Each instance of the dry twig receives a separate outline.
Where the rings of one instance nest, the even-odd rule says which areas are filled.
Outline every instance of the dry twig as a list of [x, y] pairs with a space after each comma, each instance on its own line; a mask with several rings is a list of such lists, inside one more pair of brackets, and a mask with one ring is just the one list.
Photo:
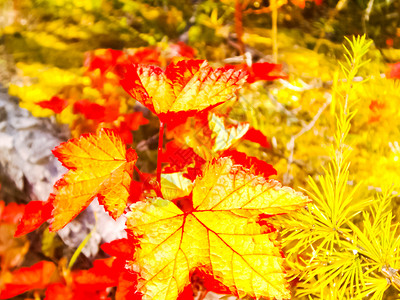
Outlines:
[[287, 148], [290, 152], [290, 154], [287, 160], [287, 171], [284, 175], [283, 178], [283, 182], [286, 186], [290, 183], [291, 179], [290, 172], [292, 163], [293, 163], [294, 150], [295, 146], [295, 140], [299, 137], [313, 128], [318, 120], [322, 113], [331, 102], [331, 97], [329, 97], [326, 102], [322, 105], [314, 117], [307, 125], [303, 126], [301, 130], [296, 134], [292, 136], [290, 140], [287, 144]]

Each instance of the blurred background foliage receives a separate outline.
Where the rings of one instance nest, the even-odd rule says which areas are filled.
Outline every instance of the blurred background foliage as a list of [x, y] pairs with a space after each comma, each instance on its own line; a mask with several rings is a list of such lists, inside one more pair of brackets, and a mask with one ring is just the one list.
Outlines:
[[[247, 45], [254, 46], [265, 55], [270, 51], [271, 42], [269, 32], [272, 23], [269, 0], [260, 1], [250, 0], [237, 1], [233, 0], [214, 1], [174, 0], [165, 1], [97, 0], [84, 1], [74, 0], [0, 0], [0, 23], [2, 42], [8, 54], [12, 54], [14, 61], [38, 62], [64, 68], [80, 67], [85, 51], [101, 48], [119, 49], [153, 45], [166, 40], [182, 40], [199, 50], [199, 58], [212, 60], [223, 59], [237, 53], [235, 49], [235, 3], [240, 2], [243, 13], [244, 39]], [[400, 5], [398, 1], [388, 0], [327, 0], [317, 4], [311, 1], [297, 0], [290, 2], [280, 0], [278, 13], [279, 40], [280, 48], [291, 48], [295, 44], [311, 49], [315, 48], [318, 38], [322, 36], [325, 40], [321, 41], [320, 52], [334, 54], [333, 43], [342, 43], [343, 36], [366, 33], [373, 40], [378, 48], [399, 47], [400, 43], [399, 30], [399, 17]], [[386, 59], [393, 59], [388, 53]]]

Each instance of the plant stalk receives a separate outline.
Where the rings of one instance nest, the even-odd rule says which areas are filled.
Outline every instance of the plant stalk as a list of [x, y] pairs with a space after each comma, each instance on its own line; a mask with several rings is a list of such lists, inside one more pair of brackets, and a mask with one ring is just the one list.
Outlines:
[[276, 63], [278, 62], [278, 48], [277, 33], [278, 13], [278, 9], [277, 0], [271, 0], [272, 16], [272, 36], [273, 58], [273, 62]]
[[157, 163], [157, 181], [160, 188], [161, 190], [161, 163], [162, 163], [161, 159], [163, 147], [164, 126], [164, 124], [160, 119], [159, 136], [158, 146]]
[[240, 55], [244, 55], [245, 51], [245, 49], [243, 41], [243, 18], [242, 5], [242, 1], [240, 0], [236, 0], [235, 5], [235, 29], [237, 37], [237, 41], [240, 53]]

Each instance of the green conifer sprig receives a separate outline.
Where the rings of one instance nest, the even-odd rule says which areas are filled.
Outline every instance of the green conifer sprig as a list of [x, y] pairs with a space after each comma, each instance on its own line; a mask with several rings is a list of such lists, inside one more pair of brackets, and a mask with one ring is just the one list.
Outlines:
[[365, 57], [372, 42], [362, 36], [347, 40], [349, 47], [344, 46], [345, 59], [335, 77], [332, 93], [331, 112], [335, 119], [335, 125], [331, 147], [329, 149], [330, 162], [324, 170], [324, 174], [315, 179], [310, 176], [308, 194], [314, 201], [307, 209], [293, 216], [281, 216], [275, 221], [284, 223], [286, 229], [282, 230], [283, 242], [287, 256], [290, 277], [295, 287], [297, 299], [383, 299], [383, 295], [390, 285], [400, 288], [400, 278], [396, 268], [400, 266], [398, 250], [400, 245], [399, 229], [397, 224], [393, 224], [393, 217], [389, 203], [393, 197], [393, 188], [389, 185], [373, 198], [363, 195], [367, 194], [362, 188], [362, 183], [351, 184], [349, 168], [353, 144], [349, 136], [352, 120], [357, 112], [357, 102], [355, 90], [366, 80], [355, 80], [360, 69], [368, 63]]

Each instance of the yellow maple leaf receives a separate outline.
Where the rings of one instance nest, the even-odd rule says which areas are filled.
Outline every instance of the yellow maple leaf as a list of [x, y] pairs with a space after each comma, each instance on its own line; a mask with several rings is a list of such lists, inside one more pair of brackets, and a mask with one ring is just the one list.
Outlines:
[[73, 139], [56, 147], [53, 151], [54, 155], [70, 170], [55, 185], [54, 192], [50, 198], [54, 208], [52, 213], [53, 217], [50, 229], [54, 231], [61, 229], [91, 203], [92, 200], [96, 197], [114, 219], [118, 218], [124, 211], [129, 195], [129, 189], [132, 178], [133, 168], [137, 159], [137, 155], [135, 151], [131, 149], [127, 151], [124, 143], [121, 137], [116, 134], [113, 130], [102, 128], [98, 135], [90, 134], [82, 135], [80, 139]]
[[150, 203], [138, 202], [131, 206], [132, 210], [127, 217], [127, 231], [141, 243], [130, 263], [132, 270], [138, 273], [137, 291], [143, 294], [143, 299], [176, 299], [185, 286], [189, 285], [191, 272], [198, 268], [212, 275], [239, 297], [246, 295], [258, 298], [262, 297], [291, 298], [282, 264], [284, 259], [276, 242], [276, 234], [257, 222], [260, 213], [269, 214], [286, 213], [304, 206], [310, 199], [288, 187], [283, 187], [277, 181], [252, 174], [249, 170], [239, 165], [234, 165], [230, 158], [223, 157], [208, 164], [204, 171], [203, 177], [195, 181], [192, 197], [193, 209], [185, 213], [172, 202], [156, 197]]

